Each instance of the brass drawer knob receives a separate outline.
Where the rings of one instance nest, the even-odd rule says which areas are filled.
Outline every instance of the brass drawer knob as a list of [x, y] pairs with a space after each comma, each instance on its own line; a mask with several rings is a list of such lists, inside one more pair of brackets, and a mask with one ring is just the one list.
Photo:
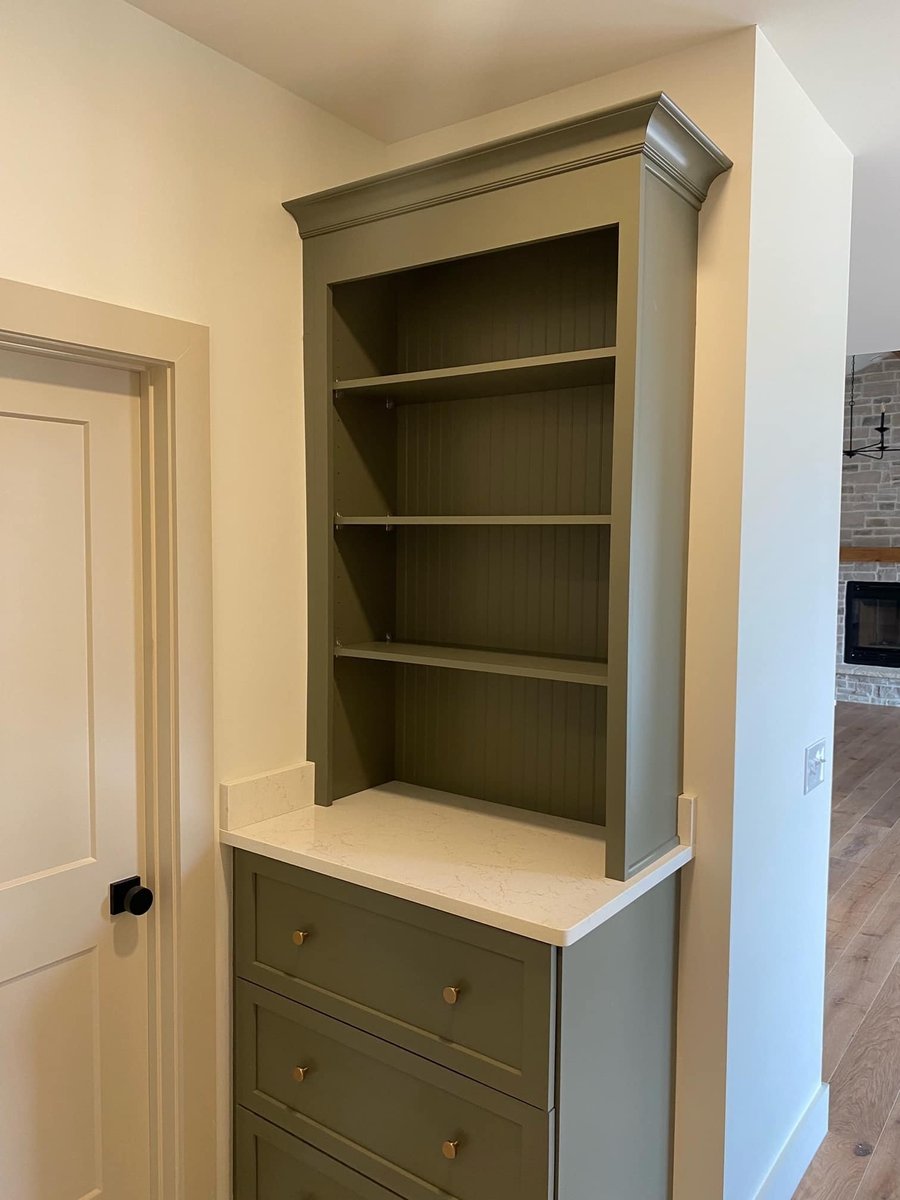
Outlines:
[[309, 932], [297, 930], [293, 932], [292, 939], [293, 943], [297, 946], [302, 946], [309, 937], [310, 936]]
[[446, 1159], [451, 1160], [456, 1159], [459, 1148], [459, 1140], [449, 1140], [443, 1142], [441, 1148], [442, 1154]]
[[295, 1066], [292, 1071], [292, 1078], [298, 1083], [302, 1083], [311, 1069], [308, 1067]]
[[442, 993], [443, 1000], [449, 1005], [455, 1005], [458, 1001], [461, 989], [459, 986], [447, 986], [443, 988]]

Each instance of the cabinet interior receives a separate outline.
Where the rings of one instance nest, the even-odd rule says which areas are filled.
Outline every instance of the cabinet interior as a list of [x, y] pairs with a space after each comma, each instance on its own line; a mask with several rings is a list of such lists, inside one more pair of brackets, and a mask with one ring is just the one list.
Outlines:
[[333, 286], [331, 458], [334, 536], [331, 589], [335, 657], [332, 735], [332, 799], [395, 779], [591, 823], [605, 824], [606, 675], [612, 490], [618, 230], [607, 228]]

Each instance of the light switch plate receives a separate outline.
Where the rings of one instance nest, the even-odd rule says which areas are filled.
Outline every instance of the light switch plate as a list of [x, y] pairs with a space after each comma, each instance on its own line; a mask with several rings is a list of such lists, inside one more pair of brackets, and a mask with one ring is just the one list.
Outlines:
[[825, 776], [826, 752], [826, 740], [823, 739], [807, 747], [805, 751], [804, 766], [804, 794], [809, 793], [824, 782]]

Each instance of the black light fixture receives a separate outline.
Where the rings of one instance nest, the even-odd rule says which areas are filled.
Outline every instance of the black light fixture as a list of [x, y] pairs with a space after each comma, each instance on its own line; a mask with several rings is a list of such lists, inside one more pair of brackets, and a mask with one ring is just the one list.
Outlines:
[[886, 453], [900, 452], [900, 446], [891, 446], [886, 443], [886, 435], [889, 431], [886, 421], [886, 412], [882, 409], [880, 423], [873, 429], [879, 436], [879, 440], [858, 446], [854, 446], [854, 415], [856, 400], [856, 357], [854, 354], [851, 358], [851, 370], [849, 408], [849, 442], [842, 452], [847, 458], [864, 457], [880, 461]]

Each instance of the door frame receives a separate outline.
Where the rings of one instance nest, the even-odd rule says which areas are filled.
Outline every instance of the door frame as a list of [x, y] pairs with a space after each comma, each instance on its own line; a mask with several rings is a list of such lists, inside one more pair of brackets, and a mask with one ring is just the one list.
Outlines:
[[218, 858], [214, 798], [212, 699], [212, 597], [209, 402], [209, 330], [205, 327], [0, 278], [0, 347], [45, 356], [133, 370], [141, 380], [141, 473], [144, 606], [144, 760], [146, 873], [157, 897], [149, 927], [151, 1181], [154, 1200], [189, 1200], [217, 1195], [216, 1169], [222, 1132], [216, 1119], [221, 1012], [216, 993]]

